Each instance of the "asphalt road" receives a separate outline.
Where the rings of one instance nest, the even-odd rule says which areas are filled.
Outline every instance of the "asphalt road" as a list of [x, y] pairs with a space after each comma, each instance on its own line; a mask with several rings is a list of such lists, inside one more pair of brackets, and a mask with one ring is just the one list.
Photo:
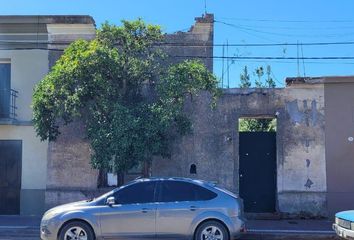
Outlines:
[[[249, 233], [241, 237], [241, 240], [283, 240], [281, 239], [288, 240], [331, 240], [338, 239], [334, 235], [312, 234], [274, 234], [270, 233], [262, 234]], [[16, 227], [18, 228], [13, 228], [0, 227], [0, 240], [39, 240], [39, 229], [35, 228], [24, 228]]]

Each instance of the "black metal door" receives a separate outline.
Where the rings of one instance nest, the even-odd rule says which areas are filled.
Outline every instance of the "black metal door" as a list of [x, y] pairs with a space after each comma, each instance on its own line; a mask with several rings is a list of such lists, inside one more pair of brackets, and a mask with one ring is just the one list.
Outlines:
[[20, 200], [21, 178], [22, 152], [22, 141], [18, 140], [1, 140], [0, 143], [0, 215], [16, 215], [20, 214]]
[[276, 180], [276, 132], [240, 132], [239, 144], [239, 162], [240, 196], [244, 201], [244, 208], [245, 212], [256, 213], [268, 213], [275, 212]]

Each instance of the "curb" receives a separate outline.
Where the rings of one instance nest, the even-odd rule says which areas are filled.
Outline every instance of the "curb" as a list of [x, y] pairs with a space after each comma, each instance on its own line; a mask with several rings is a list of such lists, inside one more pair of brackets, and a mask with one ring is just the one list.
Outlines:
[[290, 240], [288, 239], [295, 240], [328, 240], [341, 239], [339, 238], [338, 238], [334, 231], [323, 231], [291, 230], [248, 230], [248, 232], [246, 233], [241, 235], [240, 240]]

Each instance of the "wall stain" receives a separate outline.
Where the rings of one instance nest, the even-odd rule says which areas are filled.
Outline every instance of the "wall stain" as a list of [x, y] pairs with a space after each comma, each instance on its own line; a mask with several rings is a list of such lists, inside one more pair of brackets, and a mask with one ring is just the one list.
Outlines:
[[311, 114], [312, 126], [315, 126], [317, 124], [318, 118], [317, 103], [314, 99], [311, 103]]
[[319, 116], [319, 114], [317, 108], [317, 104], [316, 100], [312, 100], [311, 103], [311, 107], [309, 107], [308, 102], [308, 100], [303, 100], [302, 102], [304, 111], [299, 110], [298, 101], [296, 100], [290, 102], [286, 102], [286, 108], [290, 118], [293, 123], [297, 124], [301, 123], [305, 123], [307, 127], [308, 126], [316, 126], [318, 122]]
[[309, 189], [312, 188], [310, 187], [314, 184], [308, 177], [307, 181], [304, 186]]
[[304, 113], [299, 110], [298, 104], [297, 100], [293, 100], [295, 101], [287, 102], [286, 105], [287, 111], [289, 115], [292, 122], [295, 123], [301, 123], [303, 121], [304, 117]]
[[311, 161], [308, 159], [306, 159], [306, 167], [309, 168], [310, 166]]

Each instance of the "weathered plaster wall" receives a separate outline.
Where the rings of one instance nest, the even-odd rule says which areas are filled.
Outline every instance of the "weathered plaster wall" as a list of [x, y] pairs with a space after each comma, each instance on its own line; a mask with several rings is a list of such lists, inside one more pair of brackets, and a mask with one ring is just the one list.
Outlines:
[[[323, 85], [319, 84], [309, 85], [304, 84], [282, 89], [233, 89], [225, 90], [223, 95], [219, 100], [216, 110], [211, 110], [209, 106], [210, 98], [204, 93], [192, 103], [188, 105], [186, 109], [193, 120], [194, 133], [175, 141], [171, 159], [157, 159], [153, 163], [153, 168], [152, 172], [154, 176], [178, 176], [198, 178], [215, 181], [233, 191], [238, 193], [238, 154], [239, 150], [238, 131], [238, 121], [239, 117], [260, 116], [277, 117], [277, 205], [278, 211], [286, 213], [295, 213], [306, 212], [310, 214], [324, 215], [326, 204], [326, 171], [324, 141], [324, 110]], [[190, 164], [197, 164], [197, 175], [189, 174]]]
[[90, 164], [90, 146], [86, 139], [83, 138], [84, 134], [84, 128], [82, 122], [74, 122], [67, 126], [61, 128], [61, 134], [55, 142], [50, 142], [49, 147], [48, 162], [47, 166], [48, 170], [47, 178], [46, 201], [47, 208], [71, 200], [79, 200], [83, 193], [79, 191], [83, 191], [83, 192], [97, 188], [97, 178], [98, 174], [97, 170], [94, 170]]
[[200, 17], [195, 18], [195, 24], [191, 27], [189, 31], [183, 32], [179, 31], [174, 34], [165, 34], [165, 44], [166, 45], [162, 44], [161, 48], [169, 57], [166, 61], [167, 63], [172, 64], [177, 63], [186, 59], [197, 59], [201, 60], [208, 69], [213, 73], [213, 58], [212, 60], [213, 52], [214, 28], [214, 14], [207, 14]]
[[[90, 149], [89, 144], [84, 137], [84, 125], [80, 122], [76, 122], [60, 128], [61, 134], [58, 139], [54, 142], [49, 143], [48, 153], [47, 182], [45, 197], [45, 207], [48, 208], [64, 203], [75, 201], [91, 197], [90, 191], [97, 188], [97, 181], [98, 171], [93, 169], [90, 163]], [[69, 20], [69, 18], [64, 21], [55, 21], [47, 24], [48, 38], [49, 42], [48, 47], [52, 49], [65, 49], [66, 45], [54, 43], [59, 42], [71, 42], [77, 39], [84, 39], [89, 40], [94, 38], [96, 33], [94, 20], [90, 17], [86, 18]], [[50, 50], [48, 56], [47, 55], [49, 70], [60, 57], [63, 51], [58, 51]]]

